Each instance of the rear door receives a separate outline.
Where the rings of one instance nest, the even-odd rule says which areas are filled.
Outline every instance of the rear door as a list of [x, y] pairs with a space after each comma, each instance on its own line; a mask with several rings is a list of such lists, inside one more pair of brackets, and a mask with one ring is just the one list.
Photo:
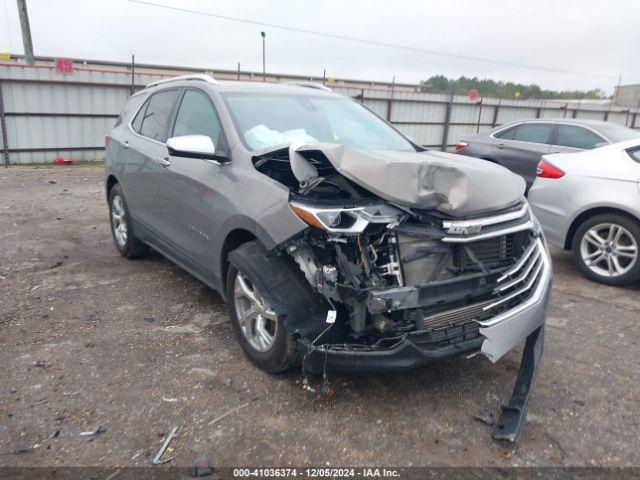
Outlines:
[[493, 145], [493, 156], [500, 164], [523, 177], [529, 187], [535, 179], [537, 165], [543, 155], [549, 153], [554, 123], [546, 122], [526, 122], [494, 135], [496, 139]]
[[171, 208], [168, 198], [164, 193], [168, 186], [163, 158], [167, 157], [168, 152], [165, 144], [170, 121], [180, 90], [175, 88], [157, 92], [151, 95], [134, 118], [131, 124], [132, 135], [130, 135], [128, 150], [128, 159], [130, 163], [128, 170], [129, 185], [126, 194], [132, 206], [134, 212], [132, 216], [146, 228], [156, 235], [167, 238], [168, 230], [166, 222]]
[[592, 149], [609, 143], [607, 140], [594, 131], [590, 129], [581, 126], [568, 124], [559, 123], [553, 136], [550, 153], [565, 153], [576, 152], [588, 149]]

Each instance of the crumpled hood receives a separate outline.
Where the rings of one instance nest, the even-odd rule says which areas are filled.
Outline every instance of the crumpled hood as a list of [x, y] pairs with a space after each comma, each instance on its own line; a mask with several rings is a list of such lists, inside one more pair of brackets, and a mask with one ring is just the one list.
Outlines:
[[295, 150], [303, 155], [321, 151], [340, 174], [383, 199], [395, 204], [422, 209], [435, 209], [443, 213], [457, 217], [473, 216], [510, 207], [524, 200], [525, 181], [505, 168], [487, 161], [465, 156], [433, 151], [419, 152], [365, 151], [328, 143], [306, 144]]

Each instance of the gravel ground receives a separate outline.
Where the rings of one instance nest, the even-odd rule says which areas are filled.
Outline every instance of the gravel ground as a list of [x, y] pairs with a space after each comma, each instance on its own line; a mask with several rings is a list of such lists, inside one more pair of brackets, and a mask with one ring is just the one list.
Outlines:
[[[244, 357], [233, 336], [225, 305], [218, 295], [156, 253], [132, 262], [120, 257], [111, 243], [100, 166], [49, 167], [11, 167], [0, 171], [0, 366], [0, 466], [147, 466], [169, 430], [176, 425], [179, 433], [171, 445], [174, 464], [187, 465], [196, 454], [207, 453], [217, 466], [330, 465], [459, 466], [565, 465], [640, 466], [639, 418], [640, 378], [640, 285], [621, 290], [591, 283], [579, 275], [568, 253], [554, 249], [555, 281], [549, 315], [544, 359], [530, 406], [529, 423], [519, 444], [513, 449], [490, 441], [490, 428], [472, 417], [487, 407], [494, 410], [508, 399], [519, 364], [521, 348], [494, 365], [479, 355], [396, 375], [333, 376], [335, 395], [328, 400], [303, 391], [300, 371], [272, 377], [252, 366]], [[87, 437], [80, 433], [101, 428], [107, 431]]]

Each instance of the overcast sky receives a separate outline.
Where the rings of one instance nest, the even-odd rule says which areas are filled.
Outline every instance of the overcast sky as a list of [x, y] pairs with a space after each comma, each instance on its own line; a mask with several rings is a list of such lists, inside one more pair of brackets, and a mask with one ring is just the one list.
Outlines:
[[[640, 83], [639, 51], [640, 47], [640, 0], [539, 0], [535, 1], [501, 0], [372, 0], [368, 1], [248, 0], [147, 0], [155, 3], [272, 24], [399, 45], [457, 56], [481, 58], [503, 63], [494, 63], [361, 43], [177, 11], [121, 0], [27, 0], [35, 55], [128, 61], [133, 52], [139, 62], [225, 69], [235, 69], [239, 61], [243, 70], [261, 71], [260, 30], [267, 33], [267, 70], [272, 72], [320, 75], [326, 67], [327, 75], [345, 78], [382, 80], [414, 83], [435, 74], [474, 76], [539, 84], [544, 88], [565, 89], [587, 89], [599, 87], [611, 93], [621, 74], [623, 84]], [[23, 52], [15, 0], [0, 0], [0, 51]]]

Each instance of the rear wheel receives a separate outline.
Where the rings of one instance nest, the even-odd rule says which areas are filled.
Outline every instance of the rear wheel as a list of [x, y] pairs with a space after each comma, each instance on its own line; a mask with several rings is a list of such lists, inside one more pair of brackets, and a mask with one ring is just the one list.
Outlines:
[[233, 261], [229, 268], [227, 278], [227, 299], [234, 332], [247, 357], [258, 367], [271, 373], [281, 372], [296, 366], [299, 362], [297, 347], [297, 338], [286, 329], [283, 318], [274, 311], [269, 298], [273, 298], [268, 289], [277, 273], [274, 269], [287, 269], [281, 259], [269, 253], [258, 242], [252, 241], [241, 246], [229, 254]]
[[580, 268], [587, 277], [593, 280], [607, 285], [622, 286], [632, 283], [640, 279], [640, 258], [639, 254], [640, 240], [640, 225], [628, 217], [617, 214], [601, 214], [593, 217], [585, 221], [577, 230], [573, 240], [572, 250]]
[[122, 188], [119, 184], [115, 184], [109, 192], [109, 206], [110, 222], [112, 235], [116, 248], [123, 257], [128, 258], [134, 258], [145, 254], [149, 248], [144, 242], [135, 237], [129, 212]]

